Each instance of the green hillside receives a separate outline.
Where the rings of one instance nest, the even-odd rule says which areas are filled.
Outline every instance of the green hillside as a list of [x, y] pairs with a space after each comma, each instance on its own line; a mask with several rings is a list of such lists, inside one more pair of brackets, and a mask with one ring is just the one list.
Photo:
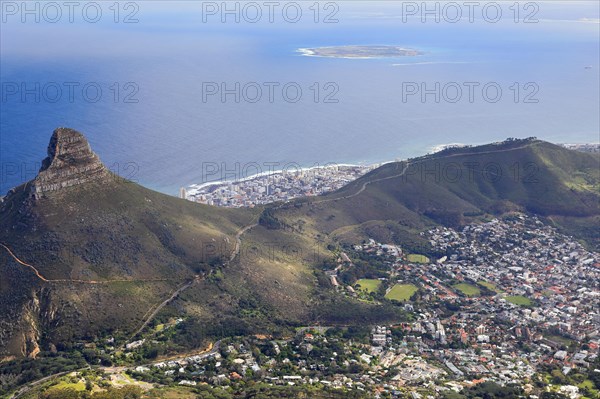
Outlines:
[[[86, 175], [88, 168], [72, 172], [80, 164], [93, 164], [96, 158], [83, 150], [85, 159], [79, 160], [81, 150], [87, 143], [77, 143], [78, 152], [69, 157], [70, 140], [56, 154], [54, 162], [60, 170], [47, 169], [66, 185], [73, 181], [73, 174], [83, 183], [55, 190], [53, 185], [44, 186], [44, 193], [33, 199], [40, 178], [15, 189], [0, 204], [0, 245], [0, 362], [3, 357], [31, 355], [54, 347], [65, 348], [73, 344], [113, 336], [123, 344], [154, 318], [173, 316], [188, 318], [204, 328], [202, 335], [183, 343], [184, 346], [199, 346], [221, 334], [281, 331], [318, 320], [328, 323], [345, 323], [356, 317], [375, 321], [401, 317], [400, 311], [373, 312], [373, 306], [347, 299], [341, 300], [331, 293], [329, 285], [321, 286], [312, 266], [331, 256], [325, 242], [291, 232], [276, 231], [256, 225], [262, 209], [227, 209], [198, 204], [158, 193], [110, 174]], [[78, 132], [63, 130], [69, 139], [84, 140]]]
[[[408, 253], [430, 255], [427, 243], [418, 233], [437, 224], [455, 226], [516, 210], [534, 213], [596, 247], [600, 246], [596, 227], [600, 221], [598, 156], [570, 151], [548, 143], [530, 140], [451, 150], [403, 162], [384, 165], [338, 191], [325, 196], [272, 205], [262, 209], [224, 209], [197, 204], [160, 194], [103, 172], [95, 156], [84, 148], [87, 144], [76, 131], [64, 131], [76, 139], [77, 156], [86, 156], [85, 160], [71, 163], [66, 143], [39, 179], [13, 190], [0, 205], [0, 298], [2, 316], [0, 324], [0, 356], [25, 355], [115, 335], [122, 345], [153, 321], [184, 317], [189, 328], [179, 345], [191, 348], [222, 335], [272, 332], [285, 336], [297, 326], [318, 323], [324, 325], [372, 324], [384, 321], [404, 321], [405, 315], [396, 305], [363, 302], [337, 294], [319, 267], [333, 258], [338, 242], [358, 243], [369, 236], [381, 242], [400, 244]], [[82, 164], [92, 166], [76, 171], [72, 169]], [[61, 184], [52, 184], [56, 175]]]
[[339, 190], [322, 198], [301, 200], [292, 205], [279, 206], [277, 216], [285, 225], [325, 234], [343, 241], [354, 242], [358, 239], [367, 237], [402, 244], [409, 248], [428, 247], [416, 234], [429, 226], [440, 224], [455, 227], [473, 220], [480, 220], [511, 211], [519, 211], [533, 213], [558, 226], [565, 232], [585, 240], [591, 247], [600, 248], [600, 241], [596, 227], [600, 221], [600, 164], [598, 155], [575, 152], [549, 143], [536, 140], [515, 140], [491, 145], [446, 150], [432, 155], [401, 162], [386, 164]]

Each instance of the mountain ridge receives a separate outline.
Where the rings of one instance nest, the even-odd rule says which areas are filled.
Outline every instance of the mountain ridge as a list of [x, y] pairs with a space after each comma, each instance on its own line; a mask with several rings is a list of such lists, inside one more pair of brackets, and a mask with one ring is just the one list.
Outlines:
[[[475, 147], [450, 149], [442, 152], [406, 161], [387, 164], [350, 183], [336, 192], [326, 195], [321, 199], [305, 199], [297, 201], [294, 206], [284, 206], [293, 217], [310, 214], [310, 219], [320, 220], [315, 229], [329, 234], [340, 229], [376, 220], [398, 222], [399, 217], [408, 228], [425, 223], [445, 223], [449, 225], [459, 225], [462, 219], [519, 210], [550, 218], [593, 218], [596, 222], [600, 213], [599, 198], [600, 187], [599, 156], [590, 154], [577, 153], [543, 141], [529, 139], [506, 142]], [[588, 243], [597, 248], [600, 243], [596, 234]], [[286, 220], [287, 224], [293, 225], [296, 221]], [[364, 190], [365, 182], [369, 185], [369, 190]], [[301, 206], [305, 211], [297, 211]]]
[[[584, 155], [536, 140], [506, 142], [494, 145], [450, 150], [398, 163], [386, 164], [337, 191], [318, 198], [309, 198], [252, 209], [227, 209], [198, 204], [157, 193], [108, 172], [80, 133], [65, 128], [55, 131], [39, 178], [12, 190], [0, 204], [0, 306], [0, 356], [35, 356], [39, 351], [113, 335], [124, 341], [147, 323], [149, 313], [167, 300], [160, 313], [200, 319], [203, 324], [238, 331], [278, 330], [313, 322], [343, 324], [405, 320], [402, 310], [389, 304], [367, 304], [337, 295], [318, 267], [334, 256], [334, 247], [371, 238], [427, 253], [427, 245], [418, 233], [435, 224], [454, 225], [512, 211], [537, 213], [569, 230], [594, 233], [593, 224], [599, 221], [597, 157]], [[528, 174], [515, 176], [509, 168], [514, 165], [537, 164], [537, 182], [527, 181]], [[460, 161], [474, 161], [501, 167], [504, 178], [495, 179], [492, 166], [471, 173]], [[464, 168], [463, 180], [453, 178], [457, 165]], [[178, 288], [191, 282], [191, 287], [169, 299]], [[34, 266], [36, 273], [24, 265]]]

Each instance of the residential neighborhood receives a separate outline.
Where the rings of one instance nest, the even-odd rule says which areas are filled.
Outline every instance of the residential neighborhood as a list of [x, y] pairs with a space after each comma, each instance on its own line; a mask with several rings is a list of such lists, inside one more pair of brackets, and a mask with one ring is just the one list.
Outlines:
[[[573, 399], [597, 395], [587, 373], [600, 373], [590, 367], [598, 362], [598, 350], [600, 346], [600, 293], [598, 285], [600, 274], [600, 256], [587, 250], [577, 242], [534, 217], [516, 214], [482, 224], [468, 225], [460, 230], [438, 227], [423, 233], [434, 253], [445, 254], [434, 260], [419, 254], [408, 254], [399, 246], [368, 241], [340, 251], [336, 268], [324, 271], [339, 294], [377, 302], [392, 301], [403, 307], [409, 320], [400, 324], [357, 327], [314, 326], [298, 329], [296, 336], [282, 339], [265, 336], [231, 338], [219, 342], [220, 346], [207, 354], [168, 362], [160, 362], [131, 370], [131, 375], [144, 381], [157, 382], [170, 378], [182, 385], [211, 384], [226, 387], [239, 381], [256, 380], [275, 385], [310, 385], [368, 392], [375, 397], [391, 397], [434, 398], [471, 389], [485, 383], [505, 387], [520, 386], [532, 399], [544, 392], [554, 392]], [[365, 259], [375, 268], [348, 285], [349, 271], [358, 268]]]
[[297, 168], [267, 173], [236, 179], [232, 181], [222, 181], [189, 186], [180, 190], [180, 197], [196, 202], [222, 207], [252, 207], [279, 201], [287, 201], [295, 198], [321, 195], [338, 189], [377, 167], [378, 165], [359, 166], [343, 165], [327, 165], [305, 169]]

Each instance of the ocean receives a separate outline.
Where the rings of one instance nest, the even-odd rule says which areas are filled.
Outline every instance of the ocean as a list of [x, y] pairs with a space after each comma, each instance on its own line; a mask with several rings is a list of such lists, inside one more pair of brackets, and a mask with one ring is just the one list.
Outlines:
[[[442, 143], [486, 143], [512, 137], [535, 137], [554, 142], [599, 142], [600, 126], [600, 4], [596, 1], [542, 2], [482, 2], [472, 15], [459, 8], [461, 19], [447, 3], [428, 2], [434, 12], [418, 9], [422, 2], [274, 2], [278, 6], [271, 15], [263, 2], [227, 2], [229, 10], [222, 10], [223, 2], [163, 1], [120, 2], [117, 8], [112, 2], [98, 2], [103, 16], [95, 22], [94, 8], [74, 11], [72, 23], [66, 9], [60, 10], [62, 17], [41, 3], [38, 16], [23, 14], [19, 2], [2, 2], [0, 33], [0, 167], [0, 195], [35, 176], [54, 128], [65, 125], [83, 132], [106, 165], [114, 171], [145, 186], [175, 196], [180, 187], [212, 180], [243, 178], [253, 174], [297, 166], [306, 167], [336, 163], [367, 164], [423, 155]], [[366, 59], [304, 57], [297, 49], [346, 45], [395, 45], [422, 51], [422, 56]], [[495, 11], [501, 10], [502, 17], [496, 21]]]

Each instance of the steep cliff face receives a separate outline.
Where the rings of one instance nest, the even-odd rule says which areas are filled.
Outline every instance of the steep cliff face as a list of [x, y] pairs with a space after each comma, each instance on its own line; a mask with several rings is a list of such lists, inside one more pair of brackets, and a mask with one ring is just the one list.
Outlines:
[[59, 315], [57, 307], [51, 297], [51, 293], [49, 289], [39, 287], [23, 294], [23, 301], [15, 306], [13, 311], [3, 315], [5, 324], [0, 325], [0, 363], [4, 360], [10, 360], [13, 356], [34, 358], [38, 355], [42, 348], [43, 331], [56, 324], [59, 319]]
[[49, 290], [45, 289], [42, 289], [32, 292], [31, 298], [23, 308], [22, 326], [21, 349], [21, 355], [26, 357], [35, 358], [41, 350], [41, 346], [42, 332], [46, 326], [53, 324], [56, 320], [57, 314], [56, 306], [52, 303]]
[[31, 190], [32, 196], [37, 199], [69, 187], [76, 186], [91, 182], [101, 182], [109, 180], [111, 175], [102, 163], [99, 158], [91, 149], [90, 145], [82, 134], [72, 129], [64, 128], [58, 128], [53, 133], [48, 148], [48, 156], [44, 160], [38, 176], [32, 181]]

